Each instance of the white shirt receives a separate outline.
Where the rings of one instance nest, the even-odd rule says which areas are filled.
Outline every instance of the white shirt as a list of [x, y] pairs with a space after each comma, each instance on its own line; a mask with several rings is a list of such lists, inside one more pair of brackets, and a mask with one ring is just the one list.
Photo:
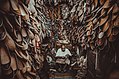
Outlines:
[[61, 51], [63, 50], [60, 48], [59, 48], [56, 54], [56, 57], [63, 57], [67, 55], [67, 54], [71, 56], [71, 55], [70, 51], [66, 48], [65, 47], [65, 51]]

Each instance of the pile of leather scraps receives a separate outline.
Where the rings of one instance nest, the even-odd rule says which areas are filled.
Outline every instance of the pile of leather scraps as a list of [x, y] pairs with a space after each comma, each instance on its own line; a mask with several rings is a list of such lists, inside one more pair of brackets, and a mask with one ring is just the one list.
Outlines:
[[34, 79], [36, 78], [37, 70], [41, 69], [43, 64], [42, 63], [44, 60], [40, 50], [40, 44], [42, 41], [42, 40], [47, 34], [48, 29], [45, 22], [46, 22], [46, 20], [43, 13], [42, 14], [42, 9], [40, 12], [40, 8], [41, 4], [38, 4], [38, 0], [1, 0], [0, 3], [0, 65], [0, 75], [1, 79]]

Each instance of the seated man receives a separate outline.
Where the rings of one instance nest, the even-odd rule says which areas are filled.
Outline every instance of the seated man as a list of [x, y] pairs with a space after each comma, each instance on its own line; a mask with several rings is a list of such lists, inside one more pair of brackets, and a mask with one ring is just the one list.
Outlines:
[[72, 56], [71, 55], [70, 51], [66, 48], [65, 49], [65, 45], [62, 45], [61, 48], [59, 48], [56, 54], [56, 57], [66, 57], [66, 55]]
[[56, 59], [57, 57], [56, 61], [57, 67], [59, 71], [64, 71], [66, 67], [67, 69], [69, 64], [70, 64], [70, 60], [68, 59], [69, 55], [70, 57], [71, 55], [70, 51], [66, 48], [64, 47], [66, 46], [62, 45], [61, 48], [59, 48], [56, 54]]

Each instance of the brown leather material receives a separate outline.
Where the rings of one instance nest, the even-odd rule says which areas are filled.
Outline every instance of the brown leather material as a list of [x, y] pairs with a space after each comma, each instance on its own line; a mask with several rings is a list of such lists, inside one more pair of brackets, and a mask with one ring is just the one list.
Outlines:
[[107, 10], [107, 15], [111, 14], [112, 11], [114, 7], [113, 5], [111, 8], [109, 8], [108, 12]]
[[78, 15], [79, 17], [83, 15], [83, 10], [81, 8], [78, 13]]
[[15, 30], [21, 31], [21, 16], [11, 15], [6, 18], [10, 21], [7, 22], [10, 22], [12, 26]]
[[104, 24], [103, 28], [103, 32], [105, 32], [109, 29], [110, 21], [109, 20]]
[[61, 13], [59, 4], [58, 6], [58, 19], [62, 18], [61, 17], [60, 13]]
[[107, 41], [108, 40], [104, 39], [103, 44], [99, 46], [100, 51], [101, 50], [105, 50], [104, 49], [107, 45]]
[[22, 45], [22, 50], [27, 50], [28, 48], [28, 44], [23, 38]]
[[23, 40], [21, 35], [18, 31], [15, 35], [17, 38], [16, 37], [16, 42], [20, 43], [21, 41], [22, 43], [22, 39]]
[[115, 37], [117, 36], [113, 36], [115, 35], [110, 34], [109, 39], [110, 42], [112, 42], [116, 40], [116, 38]]
[[34, 40], [33, 38], [32, 43], [35, 48], [35, 39]]
[[101, 26], [107, 22], [109, 17], [110, 16], [105, 16], [107, 17], [101, 18], [100, 25], [98, 26]]
[[118, 16], [113, 14], [112, 16], [112, 20], [115, 21], [116, 20]]
[[29, 72], [30, 75], [34, 77], [35, 75], [36, 77], [36, 73], [32, 72]]
[[22, 42], [15, 42], [15, 43], [17, 47], [22, 48], [23, 47]]
[[18, 0], [10, 0], [10, 4], [12, 12], [13, 12], [18, 15], [20, 15], [20, 11], [18, 5]]
[[[40, 26], [39, 21], [41, 21], [42, 18], [41, 17], [38, 21], [37, 18], [36, 20], [37, 16], [34, 17], [28, 9], [26, 5], [22, 1], [18, 0], [6, 0], [2, 2], [0, 6], [0, 27], [0, 64], [1, 64], [0, 68], [2, 68], [2, 71], [4, 75], [4, 79], [26, 79], [25, 75], [31, 77], [29, 78], [34, 79], [36, 76], [36, 72], [37, 68], [38, 70], [42, 68], [43, 64], [41, 63], [44, 61], [40, 51], [40, 45], [39, 47], [42, 37], [42, 35], [40, 35], [39, 30]], [[41, 28], [41, 32], [42, 30], [44, 34], [46, 32], [46, 28], [44, 24], [43, 28]], [[57, 17], [57, 7], [55, 12], [53, 12], [54, 14], [52, 17], [52, 18]], [[39, 9], [35, 7], [35, 10], [36, 9], [40, 11]], [[35, 57], [33, 56], [38, 55]], [[36, 63], [33, 65], [31, 64]], [[35, 4], [33, 5], [35, 6]], [[43, 15], [44, 17], [44, 14]]]
[[27, 20], [29, 19], [29, 14], [24, 4], [22, 2], [20, 5], [19, 3], [19, 8], [21, 13], [22, 19]]
[[110, 1], [108, 0], [106, 0], [106, 1], [103, 6], [103, 8], [109, 8], [111, 6], [109, 5]]
[[6, 37], [4, 41], [7, 47], [11, 50], [15, 50], [16, 48], [16, 46], [13, 40], [8, 33], [6, 33]]
[[23, 75], [19, 69], [16, 74], [16, 78], [19, 79], [25, 79]]
[[1, 16], [0, 21], [0, 27], [4, 26], [3, 25], [3, 20]]
[[94, 26], [98, 21], [98, 19], [96, 17], [93, 21]]
[[9, 20], [7, 16], [4, 16], [4, 24], [5, 28], [8, 28], [6, 30], [10, 33], [14, 32], [13, 31], [13, 27]]
[[93, 27], [93, 24], [91, 20], [87, 25], [87, 29], [85, 30], [90, 30], [91, 28], [92, 25]]
[[118, 22], [119, 18], [119, 17], [118, 15], [116, 19], [115, 17], [114, 23], [113, 21], [114, 26], [119, 26], [119, 20]]
[[21, 71], [21, 73], [25, 74], [27, 71], [26, 61], [24, 61], [23, 63], [22, 61], [23, 67]]
[[18, 57], [17, 60], [17, 66], [19, 70], [22, 70], [24, 66], [22, 62]]
[[23, 58], [20, 53], [21, 53], [23, 52], [19, 49], [15, 50], [16, 55], [20, 58], [22, 59]]
[[23, 29], [22, 27], [21, 31], [22, 37], [26, 37], [27, 35], [27, 33], [24, 27]]
[[93, 49], [94, 51], [95, 47], [91, 41], [89, 44], [89, 45], [92, 51]]
[[95, 40], [96, 36], [96, 33], [93, 29], [91, 33], [92, 37], [91, 35], [92, 40]]
[[118, 33], [119, 35], [119, 27], [116, 27], [112, 28], [112, 35], [115, 35], [115, 37]]
[[21, 54], [19, 50], [19, 54], [21, 58], [22, 56], [22, 59], [27, 60], [29, 59], [29, 55], [27, 51], [21, 51]]
[[35, 34], [35, 40], [38, 42], [40, 42], [40, 39], [38, 34]]
[[5, 13], [10, 12], [10, 5], [9, 0], [5, 0], [1, 2], [0, 5], [0, 11], [2, 11], [5, 15]]
[[[10, 58], [11, 58], [11, 62], [10, 65], [13, 71], [16, 71], [17, 69], [17, 65], [16, 56], [11, 55]], [[11, 51], [11, 53], [12, 53], [12, 52]]]
[[32, 77], [27, 75], [26, 78], [27, 79], [34, 79]]
[[26, 71], [29, 72], [33, 69], [32, 68], [29, 62], [26, 62]]
[[95, 9], [98, 5], [98, 0], [94, 0], [94, 3]]
[[88, 16], [87, 17], [86, 21], [87, 23], [91, 21], [92, 21], [92, 16], [90, 15]]
[[10, 67], [11, 60], [10, 55], [8, 49], [8, 48], [3, 45], [1, 45], [0, 48], [0, 53], [1, 63], [3, 66], [4, 67], [6, 68], [4, 69], [9, 69]]
[[[14, 33], [14, 28], [11, 23], [9, 19], [7, 18], [9, 17], [4, 16], [3, 22], [4, 20], [4, 26], [9, 35], [10, 35], [12, 39], [16, 38], [15, 34]], [[7, 28], [8, 29], [6, 29], [6, 28]]]
[[91, 9], [92, 11], [96, 8], [95, 7], [94, 5], [91, 5]]
[[105, 17], [106, 15], [106, 11], [107, 10], [103, 9], [102, 8], [100, 17]]
[[28, 5], [28, 9], [35, 18], [37, 15], [38, 14], [34, 5], [35, 5], [35, 1], [33, 0], [32, 1], [30, 0], [29, 4]]
[[11, 5], [14, 11], [15, 11], [19, 10], [17, 4], [18, 6], [18, 0], [10, 0]]
[[3, 70], [5, 73], [6, 77], [11, 77], [9, 76], [13, 77], [13, 71], [11, 67], [10, 68], [6, 70], [7, 69]]
[[102, 6], [105, 2], [107, 0], [100, 0], [100, 5]]
[[34, 39], [35, 37], [32, 31], [30, 30], [27, 31], [27, 32], [30, 39]]
[[118, 4], [115, 4], [113, 9], [112, 14], [116, 15], [117, 14], [118, 16], [119, 10], [119, 9], [117, 5]]
[[3, 41], [6, 37], [6, 32], [4, 27], [2, 25], [0, 28], [0, 41]]
[[112, 29], [112, 28], [111, 24], [109, 27], [110, 27], [107, 32], [107, 37], [109, 37], [111, 33]]

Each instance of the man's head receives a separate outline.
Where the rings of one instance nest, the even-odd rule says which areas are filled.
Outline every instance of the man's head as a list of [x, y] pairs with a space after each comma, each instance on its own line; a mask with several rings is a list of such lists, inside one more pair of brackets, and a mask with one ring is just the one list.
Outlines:
[[64, 53], [65, 50], [65, 45], [62, 45], [61, 48]]

